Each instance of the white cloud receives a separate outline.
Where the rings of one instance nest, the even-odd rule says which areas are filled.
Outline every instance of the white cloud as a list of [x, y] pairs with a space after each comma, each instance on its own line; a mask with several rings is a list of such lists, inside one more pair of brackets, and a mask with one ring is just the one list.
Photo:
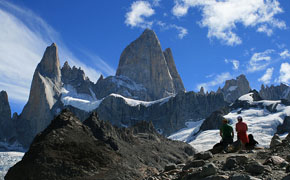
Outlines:
[[197, 90], [201, 90], [200, 89], [202, 86], [206, 92], [207, 91], [211, 89], [213, 87], [219, 85], [223, 83], [227, 80], [232, 78], [232, 75], [228, 72], [224, 72], [226, 73], [218, 74], [214, 79], [214, 80], [204, 83], [198, 84], [196, 88]]
[[249, 62], [248, 68], [248, 72], [253, 72], [265, 69], [270, 63], [271, 58], [272, 60], [271, 54], [276, 51], [269, 49], [263, 52], [253, 54]]
[[190, 7], [198, 7], [202, 12], [202, 19], [200, 23], [199, 23], [201, 27], [208, 27], [208, 38], [216, 38], [220, 40], [226, 44], [231, 46], [243, 43], [241, 39], [234, 31], [239, 23], [245, 26], [243, 27], [252, 27], [257, 28], [257, 32], [263, 32], [270, 36], [273, 32], [273, 28], [278, 28], [282, 29], [287, 27], [284, 21], [279, 20], [274, 17], [275, 15], [283, 12], [278, 1], [276, 0], [222, 0], [224, 1], [216, 0], [175, 0], [175, 5], [172, 10], [173, 14], [178, 17], [184, 16], [187, 14]]
[[233, 70], [238, 70], [239, 68], [240, 62], [237, 60], [231, 60], [225, 59], [225, 63], [227, 63], [231, 62], [233, 66]]
[[182, 38], [188, 34], [188, 30], [185, 28], [180, 26], [174, 25], [171, 26], [179, 31], [178, 36], [180, 39], [184, 39]]
[[188, 33], [188, 30], [186, 28], [179, 26], [178, 26], [175, 24], [168, 24], [164, 22], [160, 21], [157, 21], [156, 24], [161, 27], [162, 30], [175, 29], [178, 31], [178, 37], [179, 39], [183, 39]]
[[280, 69], [280, 71], [279, 82], [283, 83], [288, 84], [290, 83], [290, 64], [288, 63], [282, 63]]
[[131, 4], [130, 11], [126, 13], [125, 18], [126, 16], [125, 24], [128, 26], [135, 27], [139, 27], [144, 28], [151, 27], [153, 23], [152, 21], [148, 21], [144, 19], [144, 18], [152, 16], [155, 12], [152, 8], [150, 3], [146, 1], [136, 1]]
[[66, 60], [68, 60], [70, 64], [82, 68], [90, 79], [96, 81], [98, 78], [101, 72], [107, 72], [105, 67], [105, 69], [100, 66], [98, 71], [93, 68], [98, 66], [88, 66], [76, 58], [74, 54], [70, 52], [70, 51], [61, 40], [58, 33], [41, 18], [28, 9], [21, 8], [6, 1], [0, 0], [0, 25], [1, 23], [0, 33], [0, 90], [7, 90], [10, 99], [17, 102], [25, 103], [28, 99], [31, 82], [35, 68], [40, 61], [44, 52], [45, 48], [53, 42], [56, 42], [59, 48], [59, 55], [62, 64]]
[[265, 73], [262, 77], [258, 79], [258, 81], [263, 82], [265, 84], [269, 84], [273, 74], [274, 68], [268, 68]]
[[288, 50], [287, 49], [285, 50], [284, 51], [280, 53], [281, 58], [283, 59], [290, 58], [290, 54]]

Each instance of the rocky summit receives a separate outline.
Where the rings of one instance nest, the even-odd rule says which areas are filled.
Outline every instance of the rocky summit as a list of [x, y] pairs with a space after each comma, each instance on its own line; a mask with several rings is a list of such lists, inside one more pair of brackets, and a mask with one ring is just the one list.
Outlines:
[[61, 91], [61, 73], [58, 54], [58, 50], [56, 45], [54, 42], [51, 46], [47, 47], [42, 59], [38, 65], [34, 73], [30, 91], [29, 99], [17, 121], [17, 130], [18, 138], [19, 142], [25, 145], [29, 145], [31, 142], [34, 136], [45, 128], [46, 128], [53, 118], [53, 114], [51, 110], [57, 101], [60, 95]]
[[68, 110], [64, 110], [60, 115], [56, 117], [46, 129], [35, 137], [29, 149], [25, 154], [22, 160], [10, 169], [5, 177], [6, 180], [27, 179], [35, 180], [68, 179], [133, 179], [141, 179], [154, 174], [163, 169], [164, 166], [171, 163], [180, 164], [184, 162], [196, 152], [191, 146], [184, 143], [170, 140], [163, 137], [156, 132], [152, 124], [146, 122], [142, 122], [130, 128], [119, 128], [113, 127], [110, 123], [99, 120], [95, 112], [83, 123]]
[[136, 83], [143, 84], [146, 89], [150, 99], [144, 99], [147, 100], [154, 100], [169, 96], [178, 92], [185, 90], [181, 79], [176, 69], [171, 51], [167, 50], [163, 53], [160, 43], [155, 33], [151, 29], [146, 29], [141, 36], [125, 48], [121, 55], [117, 71], [115, 76], [125, 76], [136, 82]]
[[245, 75], [242, 74], [235, 79], [227, 80], [223, 88], [218, 90], [218, 92], [222, 92], [226, 101], [231, 103], [233, 102], [241, 96], [247, 93], [251, 90], [249, 83], [245, 76]]

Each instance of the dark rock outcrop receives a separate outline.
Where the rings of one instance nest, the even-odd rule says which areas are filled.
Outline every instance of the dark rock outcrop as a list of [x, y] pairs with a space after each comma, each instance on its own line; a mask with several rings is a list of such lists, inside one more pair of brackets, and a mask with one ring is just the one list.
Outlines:
[[76, 92], [80, 94], [87, 94], [91, 96], [95, 96], [92, 93], [93, 87], [93, 83], [88, 79], [90, 78], [86, 77], [84, 71], [79, 68], [77, 68], [74, 66], [71, 68], [67, 61], [66, 61], [61, 69], [61, 79], [64, 86], [71, 86], [76, 89]]
[[60, 95], [61, 87], [61, 74], [57, 47], [55, 43], [47, 48], [40, 63], [38, 65], [34, 73], [30, 91], [29, 99], [16, 123], [17, 127], [17, 131], [18, 137], [19, 142], [25, 146], [29, 145], [36, 134], [46, 128], [53, 118], [53, 114], [51, 110], [58, 99]]
[[152, 175], [160, 170], [168, 163], [180, 163], [186, 160], [189, 156], [193, 155], [194, 151], [192, 147], [184, 143], [166, 139], [153, 130], [151, 125], [145, 122], [129, 129], [117, 129], [107, 122], [100, 121], [94, 112], [84, 123], [87, 125], [82, 124], [70, 111], [64, 110], [60, 115], [56, 117], [44, 131], [37, 135], [23, 159], [10, 169], [5, 177], [6, 180], [15, 179], [50, 179], [83, 179], [142, 179], [148, 175]]
[[230, 103], [234, 102], [236, 99], [243, 95], [248, 93], [251, 89], [248, 81], [245, 76], [245, 75], [242, 74], [235, 79], [227, 80], [225, 83], [224, 87], [221, 89], [219, 89], [224, 95], [226, 101]]
[[141, 36], [125, 48], [121, 55], [117, 71], [115, 76], [125, 76], [129, 78], [135, 82], [142, 85], [147, 89], [148, 99], [141, 99], [144, 100], [154, 100], [169, 96], [180, 91], [185, 91], [173, 61], [172, 55], [167, 49], [166, 53], [167, 60], [162, 51], [160, 43], [156, 35], [153, 30], [146, 29]]
[[282, 124], [277, 127], [277, 132], [275, 133], [279, 134], [290, 133], [290, 116], [286, 116], [284, 119], [283, 124]]
[[5, 141], [9, 142], [14, 136], [15, 138], [15, 132], [13, 123], [11, 117], [11, 111], [8, 99], [8, 96], [6, 91], [1, 91], [0, 94], [0, 141]]
[[290, 88], [289, 86], [282, 83], [280, 85], [276, 86], [271, 85], [270, 87], [262, 85], [261, 86], [260, 92], [259, 92], [262, 98], [268, 100], [275, 100], [286, 99], [290, 101]]

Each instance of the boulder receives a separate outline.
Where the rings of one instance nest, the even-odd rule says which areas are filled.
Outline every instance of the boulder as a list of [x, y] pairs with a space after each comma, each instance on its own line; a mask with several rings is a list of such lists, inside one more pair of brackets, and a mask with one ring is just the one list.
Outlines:
[[280, 138], [278, 134], [275, 134], [271, 140], [270, 144], [270, 148], [276, 148], [274, 147], [278, 146], [282, 144], [282, 140]]

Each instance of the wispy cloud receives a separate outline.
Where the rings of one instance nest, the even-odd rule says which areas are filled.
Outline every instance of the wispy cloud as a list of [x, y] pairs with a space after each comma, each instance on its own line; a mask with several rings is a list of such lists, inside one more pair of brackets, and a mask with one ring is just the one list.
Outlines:
[[280, 69], [280, 74], [279, 79], [278, 81], [282, 83], [289, 84], [290, 84], [290, 64], [286, 62], [287, 63], [282, 63]]
[[151, 27], [153, 23], [153, 21], [149, 21], [145, 19], [153, 15], [155, 12], [150, 3], [146, 1], [136, 1], [131, 4], [130, 10], [126, 13], [125, 18], [126, 16], [125, 24], [132, 27], [139, 27], [144, 28]]
[[201, 9], [203, 18], [199, 23], [201, 27], [208, 27], [208, 38], [216, 38], [220, 40], [227, 45], [231, 46], [241, 44], [242, 40], [234, 31], [239, 23], [247, 27], [251, 27], [256, 28], [258, 32], [262, 32], [267, 34], [268, 36], [272, 35], [274, 28], [284, 29], [286, 26], [285, 22], [274, 17], [276, 15], [283, 12], [278, 1], [276, 0], [266, 0], [268, 1], [260, 0], [222, 0], [224, 1], [216, 0], [175, 0], [175, 5], [172, 10], [172, 12], [176, 17], [180, 17], [185, 16], [188, 12], [189, 8], [193, 7], [197, 7]]
[[280, 53], [280, 57], [283, 59], [285, 59], [290, 58], [290, 53], [288, 49], [285, 49], [284, 51]]
[[265, 73], [262, 77], [258, 79], [258, 81], [263, 82], [265, 84], [269, 84], [271, 79], [272, 79], [272, 75], [273, 75], [274, 68], [268, 68]]
[[272, 58], [271, 56], [273, 52], [276, 52], [272, 49], [269, 49], [263, 52], [255, 53], [254, 53], [251, 58], [249, 62], [248, 68], [247, 71], [249, 72], [253, 72], [265, 69], [270, 63], [270, 61]]
[[233, 70], [238, 70], [239, 68], [240, 62], [237, 60], [231, 60], [225, 59], [225, 63], [227, 63], [231, 62], [233, 66]]
[[188, 30], [186, 28], [179, 26], [178, 26], [175, 24], [168, 24], [164, 22], [160, 21], [157, 21], [156, 23], [162, 30], [175, 29], [178, 31], [178, 37], [179, 39], [183, 39], [188, 33]]
[[[81, 67], [90, 78], [92, 80], [97, 80], [101, 72], [106, 71], [107, 68], [96, 70], [82, 62], [70, 51], [62, 41], [58, 33], [40, 17], [28, 9], [17, 6], [4, 0], [0, 0], [0, 25], [1, 23], [0, 33], [0, 89], [8, 91], [9, 98], [15, 101], [24, 103], [27, 101], [32, 78], [35, 68], [41, 59], [45, 49], [49, 45], [55, 41], [59, 48], [59, 55], [62, 63], [68, 59], [69, 63], [76, 66]], [[104, 61], [99, 61], [107, 65]]]
[[220, 85], [226, 81], [227, 80], [232, 78], [232, 75], [228, 72], [224, 72], [226, 73], [223, 73], [216, 75], [214, 79], [211, 81], [203, 83], [197, 85], [196, 89], [199, 90], [202, 86], [206, 92], [207, 91], [218, 85]]

